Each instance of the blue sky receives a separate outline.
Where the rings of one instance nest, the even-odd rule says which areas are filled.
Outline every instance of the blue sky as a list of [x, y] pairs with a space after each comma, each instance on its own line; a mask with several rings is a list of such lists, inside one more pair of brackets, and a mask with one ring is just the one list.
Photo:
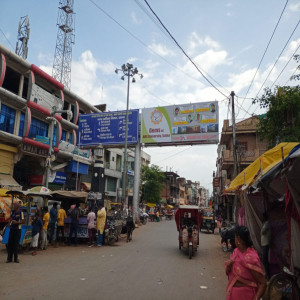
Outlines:
[[[109, 111], [126, 109], [126, 82], [120, 80], [114, 72], [115, 68], [127, 62], [133, 63], [145, 77], [138, 81], [130, 88], [130, 109], [195, 102], [219, 100], [220, 107], [220, 128], [224, 118], [231, 115], [226, 97], [233, 91], [238, 95], [236, 111], [238, 120], [249, 117], [251, 113], [262, 113], [257, 106], [251, 106], [251, 99], [243, 99], [246, 95], [250, 98], [262, 93], [263, 87], [287, 84], [295, 85], [297, 82], [288, 82], [289, 77], [294, 73], [297, 66], [295, 60], [290, 61], [277, 81], [274, 82], [299, 45], [300, 39], [298, 23], [300, 18], [300, 1], [288, 1], [280, 22], [259, 69], [257, 68], [281, 14], [286, 2], [277, 0], [230, 1], [216, 0], [207, 1], [201, 0], [147, 0], [152, 8], [180, 45], [199, 67], [207, 73], [219, 91], [211, 87], [158, 24], [143, 0], [74, 0], [75, 22], [75, 42], [73, 46], [72, 81], [71, 90], [93, 104], [106, 103]], [[31, 29], [29, 48], [28, 61], [39, 66], [51, 74], [57, 35], [58, 0], [1, 0], [0, 21], [0, 43], [14, 51], [16, 43], [18, 23], [21, 17], [28, 15]], [[164, 170], [168, 167], [187, 179], [196, 180], [211, 190], [212, 173], [215, 168], [217, 145], [207, 146], [185, 146], [173, 148], [168, 147], [145, 149], [152, 157], [152, 163], [159, 165]], [[247, 92], [256, 70], [256, 75], [248, 95]], [[270, 71], [279, 56], [280, 57], [272, 72]], [[289, 38], [295, 28], [297, 28], [288, 43]], [[262, 85], [270, 72], [266, 84]], [[280, 54], [286, 44], [285, 50]]]

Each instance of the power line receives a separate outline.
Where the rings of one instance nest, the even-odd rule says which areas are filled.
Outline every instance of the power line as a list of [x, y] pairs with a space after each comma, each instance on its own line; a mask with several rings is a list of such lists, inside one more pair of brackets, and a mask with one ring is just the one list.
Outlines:
[[173, 36], [165, 26], [157, 15], [153, 10], [147, 1], [148, 0], [144, 0], [147, 5], [151, 11], [155, 16], [160, 23], [170, 36], [173, 40], [175, 43], [183, 53], [188, 59], [195, 67], [205, 80], [214, 88], [221, 94], [225, 97], [228, 97], [216, 87], [204, 74], [193, 61], [188, 55], [185, 51], [179, 44]]
[[176, 69], [188, 77], [198, 82], [201, 82], [202, 84], [202, 81], [196, 78], [185, 72], [167, 60], [162, 56], [150, 48], [140, 39], [132, 33], [121, 24], [103, 9], [96, 3], [92, 0], [89, 0], [92, 4], [110, 19], [125, 31], [132, 37], [147, 49], [147, 50], [161, 58], [163, 61], [175, 69]]
[[[288, 44], [294, 33], [298, 26], [300, 22], [300, 20], [299, 20], [291, 34], [283, 48], [280, 53], [273, 66], [267, 76], [265, 80], [261, 86], [255, 97], [256, 99], [258, 96], [258, 95], [266, 82], [274, 68], [281, 56]], [[252, 103], [251, 103], [247, 110], [249, 111], [250, 107], [251, 107]]]
[[[261, 59], [255, 73], [249, 86], [245, 96], [241, 105], [242, 107], [244, 102], [248, 94], [256, 76], [259, 69], [267, 51], [275, 33], [281, 19], [287, 5], [288, 4], [288, 0], [287, 0], [279, 18], [275, 27], [272, 34], [270, 39], [265, 50]], [[240, 109], [237, 115], [237, 117], [240, 111]]]
[[287, 66], [290, 62], [294, 56], [296, 52], [297, 52], [300, 47], [300, 43], [288, 61], [285, 65], [281, 72], [280, 72], [278, 76], [271, 86], [270, 89], [272, 89], [272, 88], [277, 80], [278, 80], [281, 75], [286, 68]]
[[265, 80], [262, 85], [257, 94], [255, 98], [257, 97], [261, 90], [264, 85], [269, 77], [274, 68], [281, 56], [283, 52], [287, 46], [294, 33], [298, 26], [300, 22], [300, 20], [299, 20], [290, 36], [282, 50], [279, 55], [274, 64]]
[[11, 47], [14, 52], [14, 47], [13, 46], [5, 34], [1, 28], [0, 29], [0, 30], [3, 35]]
[[[173, 42], [174, 42], [173, 36], [172, 38], [171, 35], [167, 34], [164, 27], [159, 23], [158, 23], [157, 19], [154, 18], [146, 9], [139, 1], [140, 0], [135, 0], [136, 4], [144, 11], [154, 24], [158, 27], [161, 32]], [[208, 77], [218, 85], [221, 87], [229, 93], [229, 91], [225, 88], [219, 83], [202, 68], [199, 67], [203, 73], [205, 73], [207, 77]], [[175, 44], [178, 46], [176, 43]]]

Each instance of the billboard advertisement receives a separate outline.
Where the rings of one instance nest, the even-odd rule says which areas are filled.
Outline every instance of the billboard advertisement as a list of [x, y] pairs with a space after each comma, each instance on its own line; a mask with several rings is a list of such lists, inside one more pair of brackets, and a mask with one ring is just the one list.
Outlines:
[[[118, 111], [114, 112], [108, 112], [88, 114], [81, 114], [79, 117], [79, 133], [80, 137], [79, 144], [81, 146], [90, 146], [94, 145], [96, 146], [100, 144], [107, 145], [121, 145], [125, 143], [126, 115], [126, 111]], [[135, 110], [128, 110], [128, 131], [127, 144], [138, 144], [138, 134], [139, 114], [139, 110], [137, 109]]]
[[219, 141], [219, 122], [218, 101], [212, 101], [210, 102], [203, 102], [169, 106], [152, 108], [147, 108], [142, 110], [142, 129], [141, 142], [145, 144], [154, 145], [164, 145], [169, 146], [179, 144], [177, 145], [192, 144], [217, 144]]

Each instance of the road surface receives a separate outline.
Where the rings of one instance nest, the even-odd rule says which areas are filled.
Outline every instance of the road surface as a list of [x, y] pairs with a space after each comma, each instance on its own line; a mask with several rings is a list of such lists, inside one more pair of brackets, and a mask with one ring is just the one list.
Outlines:
[[46, 251], [39, 251], [37, 256], [32, 256], [30, 251], [20, 255], [20, 264], [12, 263], [6, 264], [6, 253], [2, 244], [0, 254], [0, 300], [63, 299], [123, 299], [151, 300], [162, 299], [166, 300], [205, 299], [225, 299], [225, 292], [227, 281], [224, 271], [224, 262], [230, 255], [221, 250], [219, 234], [200, 233], [200, 245], [195, 256], [190, 260], [187, 254], [178, 248], [178, 235], [174, 220], [157, 222], [150, 222], [136, 229], [133, 234], [133, 241], [126, 244], [125, 236], [113, 246], [93, 247], [89, 248], [84, 244], [77, 247], [67, 246], [56, 248], [49, 246]]

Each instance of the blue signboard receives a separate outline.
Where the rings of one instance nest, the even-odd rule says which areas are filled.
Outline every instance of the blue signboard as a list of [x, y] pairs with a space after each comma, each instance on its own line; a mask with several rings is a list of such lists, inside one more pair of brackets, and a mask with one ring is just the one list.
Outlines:
[[[125, 144], [126, 113], [126, 111], [118, 111], [116, 112], [108, 112], [88, 114], [81, 114], [79, 117], [79, 130], [80, 136], [79, 145], [82, 146], [98, 145], [101, 144], [106, 145], [110, 145]], [[138, 109], [134, 110], [128, 110], [128, 131], [127, 144], [138, 144], [138, 134], [139, 110]]]

